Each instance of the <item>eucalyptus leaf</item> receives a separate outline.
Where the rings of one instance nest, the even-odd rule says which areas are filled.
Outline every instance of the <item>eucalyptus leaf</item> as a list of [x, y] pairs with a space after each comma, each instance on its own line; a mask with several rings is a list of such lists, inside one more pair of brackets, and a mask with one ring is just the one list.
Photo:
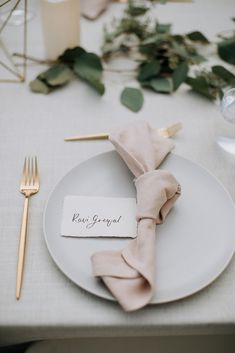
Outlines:
[[171, 24], [162, 24], [157, 22], [156, 25], [156, 31], [159, 33], [165, 33], [169, 34], [171, 31]]
[[229, 38], [222, 41], [218, 44], [218, 53], [221, 58], [225, 61], [231, 64], [235, 65], [235, 36], [230, 38]]
[[206, 61], [207, 59], [203, 56], [198, 54], [194, 54], [190, 56], [189, 59], [189, 63], [193, 65], [198, 64], [199, 64]]
[[127, 34], [135, 34], [138, 38], [142, 39], [146, 36], [147, 24], [144, 22], [139, 20], [135, 17], [128, 16], [130, 17], [123, 17], [118, 25], [116, 29], [113, 33], [115, 37], [119, 37], [118, 36], [124, 33]]
[[189, 67], [188, 69], [188, 64], [186, 62], [182, 62], [175, 70], [173, 73], [172, 78], [173, 82], [174, 90], [177, 90], [181, 84], [185, 81], [188, 73]]
[[183, 35], [175, 34], [173, 35], [172, 33], [171, 37], [172, 39], [180, 43], [183, 43], [184, 41], [184, 36]]
[[80, 56], [86, 52], [82, 47], [76, 47], [74, 48], [65, 50], [63, 54], [58, 58], [61, 62], [66, 64], [70, 66], [70, 67], [74, 65], [75, 60], [80, 57]]
[[90, 53], [83, 53], [80, 57], [76, 59], [73, 68], [75, 73], [81, 78], [89, 83], [100, 95], [104, 95], [105, 88], [102, 82], [101, 81], [103, 69], [102, 64], [100, 59], [96, 54]]
[[168, 35], [165, 33], [154, 33], [148, 36], [144, 39], [141, 42], [141, 46], [152, 44], [158, 45], [163, 42], [167, 40]]
[[36, 79], [30, 82], [29, 85], [29, 86], [31, 90], [32, 91], [36, 93], [48, 94], [51, 90], [51, 88], [44, 82], [37, 78]]
[[225, 80], [225, 81], [229, 83], [229, 82], [233, 82], [235, 78], [235, 75], [228, 70], [222, 66], [218, 65], [211, 67], [213, 73]]
[[216, 97], [211, 92], [209, 83], [208, 83], [204, 77], [197, 77], [195, 78], [189, 77], [188, 76], [185, 82], [196, 92], [212, 100], [214, 100]]
[[186, 36], [192, 41], [200, 42], [200, 43], [204, 44], [208, 44], [210, 43], [208, 39], [205, 36], [205, 35], [198, 31], [194, 31], [192, 32], [187, 34]]
[[141, 81], [145, 81], [151, 78], [156, 77], [159, 73], [161, 69], [161, 67], [158, 61], [154, 60], [154, 61], [143, 63], [139, 68], [138, 79], [141, 83]]
[[85, 79], [88, 77], [92, 77], [92, 79], [94, 78], [97, 80], [101, 79], [102, 75], [103, 68], [102, 65], [100, 58], [96, 54], [92, 53], [83, 53], [80, 57], [75, 60], [74, 67], [76, 73], [80, 76]]
[[39, 80], [43, 80], [44, 81], [50, 86], [59, 86], [64, 85], [69, 82], [72, 78], [72, 73], [68, 67], [64, 64], [63, 63], [59, 63], [54, 65], [50, 68], [38, 76]]
[[153, 89], [154, 91], [162, 93], [172, 93], [174, 88], [173, 84], [173, 80], [170, 78], [154, 78], [148, 82], [147, 86]]
[[182, 59], [189, 59], [190, 56], [185, 46], [182, 44], [175, 41], [172, 44], [172, 46], [174, 50], [175, 53], [179, 55]]
[[87, 82], [89, 82], [92, 87], [102, 96], [105, 92], [105, 87], [103, 83], [99, 80], [92, 79], [89, 81], [88, 79]]
[[148, 7], [144, 6], [137, 6], [133, 5], [133, 2], [131, 1], [129, 1], [129, 5], [127, 11], [127, 12], [129, 15], [134, 17], [144, 15], [149, 9]]
[[141, 90], [136, 88], [128, 87], [127, 87], [122, 91], [120, 99], [122, 104], [132, 111], [134, 112], [138, 112], [142, 107], [144, 102], [143, 94]]

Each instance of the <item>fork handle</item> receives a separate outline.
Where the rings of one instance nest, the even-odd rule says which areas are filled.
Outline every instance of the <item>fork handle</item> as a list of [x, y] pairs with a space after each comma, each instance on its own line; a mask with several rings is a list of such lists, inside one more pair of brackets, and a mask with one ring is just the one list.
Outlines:
[[22, 218], [22, 222], [21, 227], [19, 244], [18, 255], [17, 273], [16, 286], [16, 299], [19, 300], [20, 298], [22, 285], [24, 266], [25, 255], [26, 243], [27, 231], [28, 213], [29, 197], [25, 197]]

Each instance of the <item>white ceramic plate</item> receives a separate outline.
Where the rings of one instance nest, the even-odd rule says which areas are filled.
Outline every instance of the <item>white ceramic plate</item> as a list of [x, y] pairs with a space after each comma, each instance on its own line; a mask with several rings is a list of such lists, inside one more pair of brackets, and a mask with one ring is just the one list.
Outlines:
[[[168, 302], [188, 296], [202, 289], [216, 279], [224, 270], [233, 256], [235, 241], [235, 211], [232, 199], [219, 182], [204, 169], [186, 159], [170, 153], [165, 162], [161, 165], [161, 169], [166, 169], [173, 173], [182, 186], [182, 195], [163, 224], [158, 226], [156, 230], [156, 292], [151, 303], [159, 303]], [[117, 197], [134, 196], [133, 177], [122, 160], [114, 150], [107, 153], [101, 154], [80, 164], [70, 171], [56, 186], [52, 192], [47, 203], [44, 214], [44, 232], [47, 245], [50, 253], [55, 262], [65, 275], [82, 288], [100, 297], [113, 300], [112, 296], [99, 279], [93, 278], [90, 258], [93, 253], [100, 250], [120, 249], [130, 240], [126, 239], [76, 238], [61, 237], [60, 232], [63, 200], [66, 195], [111, 196]]]

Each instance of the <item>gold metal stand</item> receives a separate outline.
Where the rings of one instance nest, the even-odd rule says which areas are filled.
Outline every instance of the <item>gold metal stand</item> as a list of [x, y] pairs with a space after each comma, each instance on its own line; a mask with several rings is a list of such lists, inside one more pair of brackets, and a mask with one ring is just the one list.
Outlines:
[[[7, 15], [5, 20], [0, 25], [0, 48], [5, 55], [6, 59], [5, 63], [0, 57], [0, 65], [9, 73], [15, 77], [15, 79], [5, 78], [7, 79], [0, 78], [0, 82], [17, 83], [24, 82], [26, 78], [27, 60], [27, 0], [17, 0], [10, 10], [8, 15]], [[24, 2], [24, 10], [23, 33], [23, 41], [22, 68], [20, 69], [18, 64], [14, 61], [14, 54], [10, 52], [3, 40], [1, 36], [5, 28], [6, 28], [13, 13], [17, 8], [20, 3]], [[13, 1], [7, 0], [2, 4], [0, 6], [0, 10], [5, 7], [3, 5], [9, 4]]]

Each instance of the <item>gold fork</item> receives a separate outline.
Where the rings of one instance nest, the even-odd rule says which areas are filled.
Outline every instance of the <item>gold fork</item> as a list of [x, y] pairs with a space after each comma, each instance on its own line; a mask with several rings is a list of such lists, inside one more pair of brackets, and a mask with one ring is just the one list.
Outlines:
[[22, 177], [20, 187], [20, 192], [25, 196], [23, 212], [22, 217], [22, 221], [20, 235], [18, 255], [17, 273], [16, 286], [16, 299], [19, 300], [20, 298], [22, 285], [24, 266], [25, 253], [27, 232], [28, 211], [29, 203], [29, 199], [32, 195], [36, 194], [39, 190], [39, 181], [38, 170], [37, 157], [32, 158], [28, 157], [29, 158], [25, 158]]
[[[75, 141], [94, 140], [101, 140], [110, 138], [108, 133], [100, 133], [98, 134], [80, 135], [81, 136], [68, 137], [63, 140], [66, 141]], [[178, 131], [182, 129], [182, 124], [179, 122], [165, 128], [160, 128], [156, 129], [156, 132], [160, 135], [167, 138], [172, 137], [176, 135]]]

